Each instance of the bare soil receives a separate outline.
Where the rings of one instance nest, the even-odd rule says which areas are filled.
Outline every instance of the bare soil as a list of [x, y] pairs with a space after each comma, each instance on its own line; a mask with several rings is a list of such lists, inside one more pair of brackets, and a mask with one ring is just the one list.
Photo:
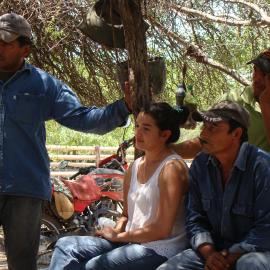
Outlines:
[[[6, 256], [5, 254], [3, 241], [4, 241], [3, 237], [0, 233], [0, 270], [8, 270]], [[38, 270], [43, 270], [47, 269], [48, 265], [49, 265], [51, 253], [46, 253], [43, 255], [39, 256], [38, 261]]]

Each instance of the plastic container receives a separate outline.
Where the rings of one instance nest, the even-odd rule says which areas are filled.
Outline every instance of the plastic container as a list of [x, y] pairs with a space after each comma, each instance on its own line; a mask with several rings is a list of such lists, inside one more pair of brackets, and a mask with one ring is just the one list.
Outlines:
[[116, 222], [109, 218], [105, 217], [101, 217], [99, 218], [98, 219], [98, 224], [100, 228], [101, 229], [105, 227], [113, 227], [111, 228], [115, 227], [116, 223]]

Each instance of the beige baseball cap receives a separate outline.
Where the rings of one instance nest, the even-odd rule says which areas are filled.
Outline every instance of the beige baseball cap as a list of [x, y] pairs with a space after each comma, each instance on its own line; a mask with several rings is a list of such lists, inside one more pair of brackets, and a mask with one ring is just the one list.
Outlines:
[[7, 43], [9, 43], [15, 40], [20, 36], [28, 37], [30, 40], [32, 36], [31, 31], [31, 26], [23, 16], [13, 13], [8, 13], [1, 16], [0, 17], [0, 40], [2, 40]]
[[199, 122], [204, 121], [208, 122], [212, 122], [227, 121], [231, 119], [237, 122], [243, 127], [247, 129], [249, 126], [249, 113], [241, 106], [238, 103], [230, 101], [223, 101], [215, 105], [210, 109], [207, 111], [197, 111], [193, 112], [192, 117], [195, 121]]

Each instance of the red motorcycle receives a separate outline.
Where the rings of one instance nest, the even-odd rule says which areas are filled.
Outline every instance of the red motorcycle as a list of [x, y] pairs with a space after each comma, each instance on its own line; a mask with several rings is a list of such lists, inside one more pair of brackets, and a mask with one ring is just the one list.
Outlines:
[[68, 235], [89, 235], [93, 234], [94, 230], [104, 222], [113, 224], [122, 213], [123, 205], [123, 183], [124, 173], [127, 168], [126, 151], [133, 143], [133, 138], [124, 142], [119, 146], [117, 153], [101, 161], [97, 167], [93, 166], [79, 169], [79, 171], [68, 179], [64, 178], [52, 178], [53, 189], [52, 200], [46, 203], [43, 210], [43, 215], [41, 228], [40, 253], [50, 250], [58, 238]]

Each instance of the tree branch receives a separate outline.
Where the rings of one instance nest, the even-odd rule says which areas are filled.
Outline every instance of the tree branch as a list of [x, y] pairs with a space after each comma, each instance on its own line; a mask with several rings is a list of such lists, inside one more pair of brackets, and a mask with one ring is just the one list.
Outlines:
[[258, 13], [261, 17], [261, 23], [266, 25], [270, 25], [270, 16], [268, 16], [266, 12], [256, 4], [255, 3], [251, 3], [243, 0], [226, 0], [225, 2], [233, 3], [237, 3], [242, 4], [252, 9]]
[[230, 19], [225, 17], [215, 16], [201, 11], [170, 3], [166, 3], [167, 7], [172, 9], [173, 10], [178, 14], [180, 13], [199, 18], [204, 21], [210, 21], [228, 25], [233, 26], [255, 26], [270, 25], [270, 17], [261, 9], [256, 5], [254, 4], [249, 3], [245, 3], [245, 1], [239, 0], [228, 0], [228, 2], [241, 3], [245, 4], [250, 7], [257, 11], [261, 16], [261, 20], [249, 19], [251, 20], [245, 20], [230, 18]]
[[174, 33], [170, 31], [158, 22], [153, 18], [152, 17], [148, 17], [149, 20], [152, 24], [169, 37], [171, 38], [178, 43], [179, 43], [187, 49], [187, 55], [193, 58], [199, 63], [205, 64], [219, 70], [220, 71], [230, 76], [237, 81], [243, 85], [246, 86], [250, 85], [252, 83], [248, 80], [247, 80], [237, 73], [232, 69], [227, 67], [220, 63], [210, 58], [197, 46], [186, 41], [182, 38]]

